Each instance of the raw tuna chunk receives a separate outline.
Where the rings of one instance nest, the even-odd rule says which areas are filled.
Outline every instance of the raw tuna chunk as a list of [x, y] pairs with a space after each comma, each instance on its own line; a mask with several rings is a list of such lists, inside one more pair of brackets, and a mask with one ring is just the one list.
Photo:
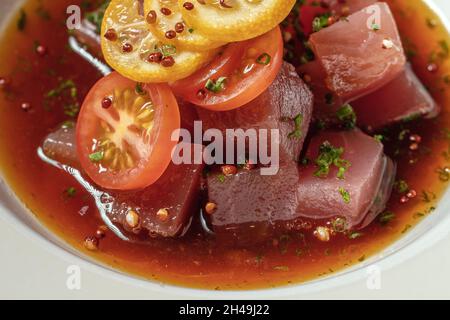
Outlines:
[[395, 176], [395, 167], [390, 159], [383, 154], [383, 145], [371, 137], [357, 130], [345, 132], [324, 132], [313, 138], [306, 155], [308, 159], [317, 159], [321, 145], [327, 142], [334, 148], [343, 148], [342, 159], [346, 160], [350, 165], [344, 174], [343, 178], [339, 180], [337, 167], [333, 166], [326, 177], [320, 177], [316, 176], [318, 168], [314, 163], [300, 168], [300, 182], [298, 188], [298, 199], [300, 200], [297, 212], [300, 216], [316, 219], [332, 218], [338, 216], [346, 219], [348, 228], [363, 227], [369, 223], [383, 210], [390, 195]]
[[[224, 134], [226, 129], [243, 129], [244, 131], [248, 129], [278, 129], [280, 136], [279, 148], [280, 152], [280, 162], [288, 162], [294, 160], [298, 160], [303, 144], [304, 140], [309, 128], [313, 106], [313, 97], [308, 87], [299, 77], [292, 65], [284, 63], [280, 72], [273, 84], [260, 96], [248, 104], [235, 110], [223, 112], [215, 112], [198, 108], [199, 116], [203, 123], [204, 130], [212, 128], [221, 130]], [[295, 119], [299, 120], [297, 125]]]
[[353, 102], [352, 105], [357, 115], [358, 121], [360, 125], [375, 129], [406, 119], [418, 116], [434, 117], [438, 114], [440, 109], [424, 86], [417, 77], [409, 64], [408, 64], [403, 72], [392, 81], [380, 89]]
[[[122, 238], [133, 240], [157, 236], [164, 237], [173, 237], [182, 235], [190, 223], [192, 217], [199, 209], [200, 186], [204, 164], [186, 164], [176, 165], [171, 163], [160, 179], [154, 184], [140, 191], [122, 192], [103, 190], [96, 186], [78, 169], [79, 165], [76, 158], [73, 129], [59, 129], [47, 137], [43, 144], [43, 150], [46, 156], [45, 160], [71, 174], [94, 198], [101, 216], [107, 225]], [[58, 162], [48, 161], [50, 159]]]
[[243, 170], [236, 175], [223, 178], [217, 174], [209, 174], [207, 180], [209, 201], [217, 204], [217, 209], [211, 216], [211, 222], [214, 231], [221, 241], [239, 244], [247, 244], [262, 241], [273, 235], [276, 224], [281, 221], [289, 221], [295, 219], [298, 202], [297, 194], [298, 176], [298, 171], [296, 163], [281, 167], [277, 175], [271, 176], [262, 176], [259, 170]]
[[[104, 197], [104, 203], [110, 202], [106, 213], [107, 217], [114, 223], [119, 225], [129, 232], [140, 233], [144, 231], [152, 236], [173, 237], [184, 234], [185, 228], [189, 226], [191, 217], [200, 210], [200, 186], [202, 175], [203, 165], [185, 165], [187, 164], [177, 165], [171, 163], [161, 178], [154, 184], [141, 191], [129, 192], [125, 193], [121, 192], [117, 192], [109, 193], [110, 197]], [[138, 225], [134, 226], [128, 222], [130, 210], [139, 216]]]
[[[353, 14], [344, 20], [338, 22], [311, 35], [310, 42], [316, 57], [325, 69], [327, 87], [334, 92], [345, 101], [350, 101], [375, 91], [394, 79], [403, 70], [406, 60], [401, 41], [395, 21], [387, 3], [375, 3], [369, 13], [364, 9]], [[379, 10], [379, 22], [373, 13]]]
[[62, 126], [58, 129], [48, 135], [45, 139], [43, 143], [42, 148], [45, 154], [50, 158], [63, 164], [78, 168], [80, 166], [79, 163], [76, 152], [75, 135], [75, 130], [74, 126], [70, 125], [71, 126]]
[[325, 71], [319, 62], [315, 60], [302, 65], [297, 68], [297, 70], [301, 76], [309, 86], [314, 96], [314, 109], [313, 111], [314, 117], [319, 119], [327, 117], [331, 115], [335, 115], [336, 111], [345, 103], [325, 85], [325, 81], [326, 75]]
[[[314, 219], [320, 224], [337, 217], [345, 218], [347, 230], [366, 227], [385, 207], [391, 193], [395, 175], [395, 167], [392, 161], [384, 155], [382, 145], [371, 137], [357, 130], [342, 132], [327, 132], [313, 138], [306, 154], [311, 159], [317, 158], [319, 148], [326, 140], [335, 148], [344, 148], [342, 158], [351, 164], [344, 174], [344, 179], [337, 178], [338, 169], [332, 168], [326, 177], [315, 177], [318, 168], [313, 162], [306, 166], [298, 167], [292, 164], [282, 166], [278, 174], [273, 176], [261, 176], [258, 170], [242, 171], [236, 175], [222, 178], [217, 174], [208, 175], [207, 181], [209, 201], [216, 204], [216, 210], [210, 217], [213, 230], [222, 242], [243, 245], [264, 241], [272, 236], [302, 229], [306, 219]], [[343, 196], [348, 192], [348, 198]]]

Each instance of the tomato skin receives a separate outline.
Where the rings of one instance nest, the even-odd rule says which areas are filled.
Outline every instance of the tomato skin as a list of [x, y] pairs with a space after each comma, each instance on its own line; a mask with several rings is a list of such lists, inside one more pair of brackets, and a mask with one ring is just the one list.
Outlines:
[[[209, 64], [189, 77], [172, 83], [171, 86], [175, 93], [187, 101], [204, 108], [215, 111], [224, 111], [236, 109], [246, 104], [254, 99], [266, 90], [275, 79], [281, 67], [283, 59], [283, 41], [280, 28], [276, 27], [275, 29], [257, 38], [241, 42], [232, 43], [227, 47], [222, 54], [217, 57]], [[266, 53], [270, 56], [270, 63], [267, 65], [263, 65], [256, 62], [257, 58], [253, 57], [254, 70], [251, 70], [248, 75], [243, 75], [242, 71], [236, 77], [236, 71], [240, 72], [242, 62], [247, 58], [245, 56], [249, 49], [252, 50], [256, 49], [259, 55]], [[217, 79], [221, 77], [228, 77], [224, 90], [218, 93], [212, 93], [205, 89], [206, 82], [210, 79]], [[198, 95], [199, 90], [203, 90], [206, 94], [206, 98], [200, 98]], [[231, 78], [231, 83], [227, 82]]]
[[96, 184], [106, 189], [123, 190], [132, 190], [145, 188], [157, 181], [167, 168], [172, 158], [172, 151], [178, 141], [171, 141], [172, 133], [180, 127], [180, 116], [177, 102], [168, 84], [149, 84], [144, 86], [144, 90], [149, 94], [154, 105], [160, 107], [155, 110], [155, 124], [149, 139], [143, 140], [138, 135], [134, 136], [136, 150], [140, 151], [143, 156], [136, 159], [134, 167], [116, 171], [110, 170], [91, 160], [89, 156], [93, 153], [94, 141], [99, 139], [100, 127], [99, 115], [105, 114], [106, 110], [102, 108], [102, 100], [110, 95], [114, 89], [121, 89], [136, 88], [136, 83], [121, 76], [117, 72], [113, 72], [97, 82], [89, 92], [82, 106], [76, 128], [77, 154], [83, 169]]

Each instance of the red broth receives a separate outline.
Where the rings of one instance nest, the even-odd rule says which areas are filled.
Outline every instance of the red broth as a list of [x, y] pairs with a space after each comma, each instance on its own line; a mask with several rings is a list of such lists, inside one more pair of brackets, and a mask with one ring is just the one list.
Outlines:
[[[74, 100], [70, 97], [54, 99], [44, 98], [50, 90], [71, 79], [77, 88], [76, 99], [80, 104], [90, 87], [102, 76], [67, 47], [68, 34], [64, 24], [67, 5], [86, 2], [79, 0], [29, 0], [12, 20], [0, 42], [0, 75], [12, 83], [0, 91], [0, 169], [6, 181], [23, 202], [40, 221], [64, 241], [107, 266], [142, 278], [189, 287], [222, 290], [263, 288], [300, 283], [332, 274], [362, 261], [390, 245], [419, 223], [425, 216], [432, 214], [450, 179], [450, 114], [450, 66], [447, 58], [449, 37], [441, 22], [423, 2], [418, 0], [390, 0], [414, 69], [444, 110], [437, 119], [413, 122], [391, 129], [386, 135], [387, 152], [398, 162], [398, 176], [417, 192], [417, 197], [404, 204], [399, 203], [401, 196], [395, 191], [387, 209], [396, 215], [386, 224], [375, 222], [352, 239], [342, 234], [327, 243], [319, 242], [310, 232], [277, 238], [266, 245], [241, 249], [223, 247], [205, 234], [198, 223], [194, 223], [187, 235], [181, 239], [167, 240], [155, 240], [147, 245], [126, 243], [108, 231], [100, 242], [98, 251], [87, 251], [83, 245], [86, 236], [94, 236], [96, 231], [103, 223], [90, 196], [67, 174], [43, 162], [35, 152], [45, 136], [62, 122], [71, 118], [64, 113]], [[411, 151], [409, 138], [414, 133], [422, 138], [419, 150]], [[45, 54], [37, 54], [39, 44], [45, 48]], [[433, 72], [428, 70], [432, 61], [439, 67], [430, 66]], [[19, 25], [25, 26], [21, 32]]]

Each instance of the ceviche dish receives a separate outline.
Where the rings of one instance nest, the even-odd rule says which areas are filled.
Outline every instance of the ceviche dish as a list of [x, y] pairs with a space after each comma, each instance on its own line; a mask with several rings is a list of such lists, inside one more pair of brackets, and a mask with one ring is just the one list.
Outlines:
[[108, 0], [24, 0], [12, 14], [0, 37], [0, 171], [4, 181], [42, 225], [79, 252], [105, 266], [144, 279], [187, 287], [217, 290], [242, 290], [299, 284], [335, 274], [359, 263], [384, 250], [434, 212], [450, 178], [450, 39], [443, 23], [422, 0]]

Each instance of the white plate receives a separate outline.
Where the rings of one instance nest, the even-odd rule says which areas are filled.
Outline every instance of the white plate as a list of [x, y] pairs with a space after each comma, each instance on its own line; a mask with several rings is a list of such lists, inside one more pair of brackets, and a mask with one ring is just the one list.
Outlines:
[[[446, 243], [450, 245], [450, 189], [446, 194], [434, 214], [429, 216], [403, 238], [382, 252], [361, 264], [330, 277], [300, 285], [275, 289], [240, 292], [221, 292], [189, 289], [145, 281], [105, 268], [86, 258], [61, 242], [38, 223], [22, 206], [4, 182], [0, 180], [0, 272], [0, 297], [41, 297], [74, 297], [159, 298], [249, 299], [294, 297], [298, 298], [327, 297], [341, 298], [350, 297], [377, 297], [366, 286], [369, 267], [374, 266], [383, 273], [383, 277], [391, 278], [390, 289], [395, 288], [395, 274], [410, 272], [414, 265], [404, 263], [411, 258], [425, 255], [436, 262], [435, 268], [444, 265], [450, 266], [450, 253], [446, 249], [444, 257], [435, 248], [436, 243], [446, 238]], [[67, 289], [66, 284], [67, 277], [66, 268], [71, 265], [78, 265], [83, 272], [81, 291]], [[428, 3], [445, 19], [445, 15], [450, 17], [450, 2], [445, 0], [428, 1]], [[0, 4], [0, 26], [14, 6], [21, 5], [19, 0], [3, 0]], [[440, 273], [436, 270], [433, 288], [445, 290], [450, 282], [450, 276], [445, 277], [448, 272]], [[421, 266], [429, 264], [427, 269], [433, 271], [433, 263], [422, 261], [415, 265]], [[403, 288], [403, 293], [421, 291], [416, 288]], [[42, 286], [31, 286], [28, 281], [32, 281]], [[388, 274], [387, 270], [397, 265], [398, 267]], [[418, 275], [423, 274], [426, 270], [416, 270]], [[411, 283], [419, 284], [421, 279], [415, 279]], [[398, 284], [405, 284], [405, 279], [399, 280]], [[10, 227], [14, 227], [16, 231], [12, 231]], [[429, 253], [436, 251], [434, 256]], [[385, 294], [379, 297], [389, 297]], [[28, 262], [30, 265], [21, 265]]]

